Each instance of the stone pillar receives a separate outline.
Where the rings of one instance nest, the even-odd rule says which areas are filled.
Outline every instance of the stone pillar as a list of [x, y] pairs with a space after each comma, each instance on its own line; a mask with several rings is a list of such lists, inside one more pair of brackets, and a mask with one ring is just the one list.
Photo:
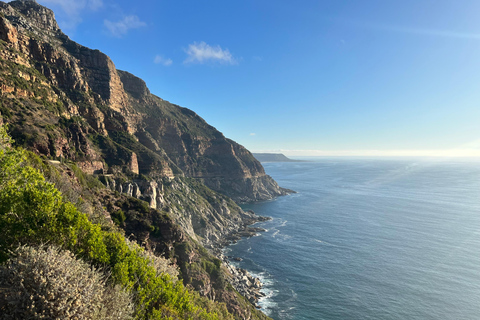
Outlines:
[[130, 170], [134, 173], [139, 174], [138, 160], [137, 157], [136, 153], [132, 152], [130, 162], [129, 160], [128, 166]]

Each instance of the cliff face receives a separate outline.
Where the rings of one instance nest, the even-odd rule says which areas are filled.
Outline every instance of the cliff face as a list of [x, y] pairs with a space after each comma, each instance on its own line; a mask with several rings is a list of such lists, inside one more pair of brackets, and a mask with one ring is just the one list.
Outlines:
[[[0, 109], [17, 143], [46, 156], [74, 161], [87, 174], [107, 174], [103, 181], [112, 189], [148, 201], [152, 208], [161, 209], [170, 205], [162, 190], [165, 183], [190, 178], [198, 181], [197, 186], [205, 185], [238, 201], [264, 200], [286, 193], [264, 171], [262, 167], [245, 148], [226, 138], [192, 111], [172, 104], [151, 94], [144, 81], [124, 71], [116, 70], [112, 60], [98, 50], [92, 50], [75, 43], [60, 31], [55, 21], [53, 12], [31, 1], [13, 1], [8, 4], [0, 2], [0, 70], [3, 75], [0, 79]], [[197, 206], [192, 202], [192, 210], [176, 209], [174, 215], [190, 236], [208, 244], [230, 233], [241, 224], [242, 219], [252, 220], [251, 214], [245, 213], [235, 204], [211, 198], [210, 201], [190, 200], [205, 204]], [[189, 188], [184, 185], [177, 187], [188, 192]]]
[[118, 71], [129, 99], [129, 105], [142, 115], [135, 134], [139, 142], [149, 147], [153, 150], [164, 150], [168, 156], [182, 171], [186, 176], [201, 180], [207, 186], [236, 200], [242, 202], [270, 199], [277, 196], [286, 194], [287, 190], [280, 188], [272, 178], [266, 175], [262, 166], [247, 149], [233, 141], [224, 137], [224, 135], [208, 124], [200, 117], [191, 110], [169, 103], [151, 94], [142, 80], [124, 71]]
[[[132, 140], [128, 149], [137, 150], [139, 173], [164, 176], [183, 175], [201, 180], [209, 187], [227, 195], [238, 201], [266, 200], [286, 193], [264, 171], [260, 163], [243, 147], [225, 137], [192, 111], [172, 104], [151, 94], [144, 81], [124, 71], [119, 71], [108, 57], [99, 51], [86, 48], [70, 40], [58, 27], [52, 11], [37, 4], [33, 1], [24, 0], [0, 4], [0, 38], [4, 47], [1, 54], [4, 74], [22, 78], [23, 87], [4, 79], [2, 86], [2, 97], [13, 99], [24, 98], [41, 100], [44, 105], [49, 103], [58, 108], [48, 115], [51, 124], [77, 116], [86, 123], [74, 133], [67, 133], [84, 142], [73, 146], [59, 138], [51, 144], [39, 138], [30, 145], [42, 154], [81, 160], [94, 171], [102, 169], [99, 160], [111, 166], [121, 165], [110, 158], [105, 146], [99, 145], [92, 135], [108, 137], [118, 143], [121, 135]], [[76, 150], [81, 150], [82, 160], [75, 154]]]

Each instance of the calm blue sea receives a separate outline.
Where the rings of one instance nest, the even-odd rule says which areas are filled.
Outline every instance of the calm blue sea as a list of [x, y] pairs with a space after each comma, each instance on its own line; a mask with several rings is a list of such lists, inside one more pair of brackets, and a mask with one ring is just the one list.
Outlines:
[[244, 209], [253, 209], [257, 214], [269, 216], [274, 220], [256, 225], [265, 228], [266, 232], [228, 247], [227, 254], [243, 258], [242, 262], [237, 263], [263, 279], [267, 296], [261, 303], [263, 310], [275, 320], [292, 319], [298, 320], [307, 319], [422, 319], [480, 319], [480, 162], [383, 159], [323, 159], [302, 163], [266, 163], [265, 170], [282, 186], [299, 192], [267, 202], [245, 205]]

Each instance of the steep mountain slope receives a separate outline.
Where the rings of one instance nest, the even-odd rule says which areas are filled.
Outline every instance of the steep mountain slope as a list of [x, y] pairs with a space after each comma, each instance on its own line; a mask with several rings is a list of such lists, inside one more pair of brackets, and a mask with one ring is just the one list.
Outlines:
[[[1, 112], [10, 127], [11, 134], [18, 143], [40, 154], [55, 158], [74, 160], [82, 170], [90, 174], [107, 174], [104, 178], [110, 187], [148, 201], [152, 207], [161, 209], [163, 205], [162, 188], [163, 181], [184, 177], [189, 177], [201, 182], [210, 188], [239, 201], [265, 200], [289, 192], [278, 186], [272, 178], [265, 174], [262, 166], [245, 148], [226, 138], [192, 111], [172, 104], [151, 94], [142, 80], [124, 71], [117, 71], [112, 61], [98, 50], [92, 50], [75, 43], [60, 31], [51, 11], [31, 0], [0, 3], [0, 68]], [[200, 236], [206, 243], [232, 231], [243, 218], [252, 218], [237, 208], [213, 201], [215, 207], [203, 212], [198, 219], [217, 220], [216, 224], [208, 224], [207, 229], [196, 227], [196, 223], [183, 224], [192, 237]]]
[[[59, 29], [52, 11], [29, 0], [19, 0], [8, 3], [0, 2], [0, 112], [17, 144], [45, 157], [81, 170], [65, 171], [80, 180], [102, 181], [104, 188], [94, 194], [93, 201], [101, 204], [120, 226], [135, 239], [162, 254], [172, 255], [175, 251], [175, 258], [182, 268], [183, 281], [210, 298], [226, 302], [229, 309], [240, 318], [263, 318], [244, 302], [225, 282], [230, 276], [226, 267], [216, 267], [219, 271], [213, 276], [199, 270], [213, 259], [201, 246], [213, 247], [260, 218], [251, 212], [244, 212], [232, 199], [238, 202], [270, 199], [290, 192], [279, 187], [273, 179], [265, 174], [262, 166], [245, 148], [226, 138], [192, 111], [175, 105], [151, 94], [143, 81], [127, 72], [116, 70], [115, 65], [105, 54], [82, 46], [72, 41]], [[172, 229], [179, 230], [175, 237], [167, 236]], [[164, 228], [166, 220], [171, 226]]]
[[[4, 70], [12, 76], [18, 76], [23, 83], [19, 86], [7, 81], [2, 86], [2, 92], [30, 100], [40, 100], [45, 105], [51, 105], [52, 113], [49, 120], [54, 123], [60, 119], [79, 115], [88, 125], [89, 133], [119, 139], [118, 135], [129, 134], [134, 141], [130, 147], [138, 150], [141, 154], [136, 154], [140, 173], [167, 175], [179, 173], [178, 168], [187, 176], [200, 179], [208, 186], [239, 201], [265, 200], [285, 193], [264, 171], [262, 166], [245, 148], [226, 138], [192, 111], [172, 104], [151, 94], [142, 80], [126, 72], [117, 71], [112, 61], [104, 54], [97, 50], [92, 50], [75, 43], [60, 31], [51, 11], [31, 1], [14, 1], [0, 6], [3, 16], [0, 28], [0, 36], [8, 47], [1, 57], [11, 65], [4, 65]], [[72, 148], [60, 139], [49, 144], [40, 138], [36, 145], [38, 151], [54, 156], [72, 157]], [[108, 157], [103, 156], [97, 151], [105, 151], [101, 150], [87, 150], [81, 154], [91, 170], [99, 170], [103, 168], [99, 161], [104, 160], [109, 165], [120, 165]]]

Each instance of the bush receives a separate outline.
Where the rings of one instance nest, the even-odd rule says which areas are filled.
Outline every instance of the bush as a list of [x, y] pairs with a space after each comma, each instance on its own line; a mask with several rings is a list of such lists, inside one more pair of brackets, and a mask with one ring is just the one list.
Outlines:
[[5, 264], [0, 266], [0, 284], [4, 289], [0, 298], [0, 303], [3, 307], [0, 311], [0, 319], [103, 319], [132, 319], [133, 305], [130, 295], [118, 287], [107, 286], [105, 276], [96, 270], [90, 268], [89, 264], [74, 258], [73, 254], [68, 251], [61, 251], [54, 247], [36, 247], [21, 246], [16, 249], [13, 257]]
[[167, 258], [157, 256], [151, 251], [144, 250], [139, 255], [143, 258], [151, 261], [151, 266], [156, 270], [158, 275], [164, 274], [168, 274], [173, 281], [177, 281], [178, 279], [179, 272], [177, 268], [173, 265], [171, 264], [170, 260], [166, 259]]
[[[56, 245], [72, 252], [79, 258], [93, 266], [107, 268], [111, 274], [112, 282], [131, 292], [135, 306], [135, 319], [164, 319], [164, 317], [184, 319], [231, 319], [231, 315], [223, 312], [224, 308], [204, 310], [200, 299], [185, 288], [180, 281], [175, 281], [168, 273], [168, 268], [162, 270], [161, 263], [145, 255], [144, 250], [135, 244], [128, 243], [124, 236], [117, 232], [102, 230], [101, 226], [93, 223], [71, 203], [63, 199], [62, 195], [53, 184], [46, 182], [44, 176], [36, 169], [28, 165], [25, 150], [11, 148], [11, 140], [0, 125], [0, 263], [11, 258], [11, 250], [19, 244], [34, 246], [47, 243]], [[24, 312], [25, 317], [21, 315], [12, 317], [18, 319], [31, 318], [30, 315], [38, 312], [35, 306], [39, 304], [43, 306], [52, 299], [48, 294], [52, 291], [43, 292], [37, 296], [32, 293], [29, 297], [20, 283], [0, 282], [0, 295], [5, 286], [8, 295], [18, 300], [17, 306], [5, 305], [0, 300], [0, 308], [6, 308], [12, 312]], [[67, 307], [76, 312], [100, 312], [94, 317], [82, 316], [78, 319], [101, 319], [102, 309], [78, 304], [88, 300], [76, 300], [76, 304]], [[31, 266], [23, 268], [15, 259], [21, 256], [19, 249], [18, 257], [10, 259], [5, 270], [20, 268], [18, 279], [27, 278]], [[47, 283], [40, 270], [38, 274], [32, 272], [30, 282], [40, 281], [39, 288]], [[67, 285], [75, 278], [72, 274], [70, 278], [59, 278], [62, 283], [74, 293], [79, 287]], [[0, 275], [1, 281], [12, 281], [15, 271], [7, 271], [12, 273]], [[132, 202], [140, 205], [140, 209], [148, 213], [150, 209], [146, 203], [133, 199]], [[40, 268], [44, 267], [54, 273], [62, 270], [48, 267], [48, 258]], [[70, 318], [66, 317], [46, 315], [47, 318]], [[77, 275], [81, 275], [86, 271], [82, 268]], [[54, 291], [63, 289], [59, 285], [55, 287]], [[57, 258], [57, 263], [65, 268]], [[32, 297], [30, 302], [24, 299]]]
[[111, 217], [114, 223], [120, 226], [123, 226], [126, 219], [125, 213], [120, 209], [116, 211], [112, 213], [111, 212]]

